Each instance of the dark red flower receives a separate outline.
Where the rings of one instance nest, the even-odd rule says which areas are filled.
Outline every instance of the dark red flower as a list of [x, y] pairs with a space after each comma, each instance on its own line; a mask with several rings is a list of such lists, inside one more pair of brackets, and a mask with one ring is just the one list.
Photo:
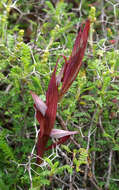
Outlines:
[[[37, 153], [38, 157], [37, 162], [40, 164], [42, 161], [42, 159], [44, 152], [50, 148], [54, 147], [58, 144], [60, 144], [64, 142], [68, 139], [70, 135], [76, 134], [79, 132], [75, 131], [66, 131], [55, 129], [53, 129], [56, 117], [57, 105], [58, 102], [67, 91], [70, 86], [75, 79], [80, 69], [86, 46], [90, 27], [90, 22], [91, 21], [87, 20], [83, 30], [82, 32], [82, 26], [81, 28], [76, 39], [73, 49], [72, 53], [68, 61], [67, 61], [65, 56], [63, 56], [65, 60], [65, 63], [58, 76], [56, 77], [57, 62], [55, 68], [50, 81], [47, 92], [46, 93], [46, 103], [43, 102], [35, 93], [31, 92], [31, 94], [33, 98], [35, 104], [34, 105], [36, 112], [36, 117], [40, 125], [40, 131], [38, 135], [37, 149]], [[48, 147], [46, 147], [49, 137], [61, 138], [60, 139], [57, 143], [56, 143]], [[58, 92], [58, 86], [59, 86], [62, 81], [62, 86], [60, 90]]]
[[35, 106], [36, 112], [36, 117], [38, 121], [40, 124], [40, 131], [38, 136], [37, 151], [37, 155], [39, 156], [37, 160], [38, 163], [42, 162], [41, 161], [41, 159], [44, 153], [46, 145], [50, 135], [51, 131], [53, 128], [56, 116], [57, 107], [58, 97], [58, 88], [56, 82], [56, 72], [57, 64], [56, 66], [53, 73], [49, 84], [48, 89], [46, 93], [46, 104], [40, 100], [40, 99], [35, 93], [31, 92], [31, 94], [35, 103], [34, 108]]
[[68, 61], [65, 60], [65, 63], [63, 73], [61, 77], [59, 75], [58, 78], [61, 78], [62, 83], [62, 87], [59, 93], [59, 99], [63, 98], [62, 97], [67, 91], [73, 82], [76, 78], [82, 64], [82, 61], [84, 54], [86, 48], [87, 42], [90, 26], [90, 20], [87, 20], [83, 30], [82, 32], [82, 26], [79, 32], [75, 41], [75, 42], [72, 53]]
[[48, 149], [55, 148], [58, 144], [62, 144], [63, 143], [72, 135], [78, 134], [78, 131], [69, 131], [57, 129], [52, 129], [51, 134], [50, 132], [50, 137], [59, 139], [59, 141], [55, 143], [54, 143], [50, 146], [45, 149], [46, 150], [50, 150]]

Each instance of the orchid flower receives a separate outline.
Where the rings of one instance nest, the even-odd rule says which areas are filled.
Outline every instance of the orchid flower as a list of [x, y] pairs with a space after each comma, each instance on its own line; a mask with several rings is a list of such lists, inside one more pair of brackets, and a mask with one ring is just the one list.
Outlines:
[[[54, 126], [54, 122], [55, 122], [57, 108], [58, 98], [58, 87], [56, 83], [56, 71], [57, 65], [56, 65], [50, 81], [47, 92], [46, 93], [46, 103], [43, 102], [35, 93], [31, 92], [31, 94], [35, 104], [34, 105], [36, 112], [36, 117], [38, 121], [40, 124], [40, 131], [38, 135], [37, 150], [37, 155], [40, 157], [42, 157], [44, 153], [46, 145], [48, 141], [51, 131]], [[39, 157], [37, 160], [38, 163], [41, 163], [41, 159]]]
[[[65, 61], [65, 63], [59, 74], [56, 77], [56, 72], [58, 61], [57, 62], [49, 83], [47, 92], [46, 93], [46, 103], [45, 103], [33, 92], [31, 92], [32, 97], [34, 101], [34, 107], [36, 111], [36, 117], [40, 125], [40, 131], [38, 135], [37, 149], [37, 153], [38, 157], [37, 161], [39, 164], [43, 161], [39, 158], [42, 158], [45, 151], [53, 147], [56, 147], [57, 144], [60, 144], [66, 141], [70, 136], [79, 133], [76, 131], [66, 131], [57, 129], [53, 129], [56, 117], [57, 107], [58, 102], [67, 91], [70, 86], [75, 79], [80, 69], [86, 46], [90, 27], [90, 22], [91, 21], [87, 20], [83, 30], [82, 32], [82, 26], [81, 28], [75, 41], [75, 42], [72, 53], [68, 61], [67, 61], [65, 56], [63, 56]], [[48, 147], [46, 147], [49, 137], [52, 137], [60, 139], [58, 142]], [[60, 90], [58, 90], [58, 85], [59, 87], [60, 83], [62, 83], [62, 86]]]
[[57, 129], [52, 129], [51, 134], [50, 132], [50, 137], [60, 139], [58, 142], [54, 143], [53, 144], [49, 146], [45, 149], [46, 151], [52, 148], [55, 148], [58, 144], [62, 144], [63, 143], [72, 135], [78, 134], [78, 131], [69, 131]]
[[73, 50], [69, 59], [70, 60], [66, 60], [66, 56], [65, 59], [64, 57], [65, 63], [63, 68], [57, 77], [59, 82], [61, 79], [62, 85], [62, 87], [59, 93], [59, 95], [58, 99], [60, 100], [62, 97], [67, 91], [73, 82], [76, 78], [79, 72], [80, 68], [82, 64], [82, 60], [84, 55], [87, 43], [88, 37], [90, 26], [90, 20], [87, 20], [83, 30], [82, 32], [82, 26], [76, 38], [74, 45]]

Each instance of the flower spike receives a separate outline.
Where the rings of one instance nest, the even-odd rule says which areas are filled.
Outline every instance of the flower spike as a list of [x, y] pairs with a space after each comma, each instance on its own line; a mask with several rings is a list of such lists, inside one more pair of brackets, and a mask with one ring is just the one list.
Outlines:
[[[79, 133], [76, 131], [66, 131], [57, 129], [53, 129], [56, 117], [57, 106], [58, 102], [67, 91], [75, 79], [79, 71], [82, 64], [82, 61], [86, 47], [90, 26], [90, 20], [87, 20], [83, 30], [82, 32], [82, 25], [75, 41], [73, 49], [70, 57], [68, 61], [65, 56], [63, 56], [65, 63], [57, 77], [56, 76], [56, 72], [58, 61], [60, 59], [58, 59], [49, 84], [48, 89], [46, 93], [46, 103], [45, 103], [33, 92], [31, 92], [32, 97], [34, 101], [34, 105], [36, 112], [36, 117], [40, 125], [40, 131], [38, 135], [37, 149], [37, 153], [38, 157], [37, 161], [39, 164], [43, 161], [39, 158], [42, 158], [45, 151], [53, 147], [55, 147], [59, 144], [64, 143], [70, 136]], [[48, 147], [46, 147], [49, 137], [52, 137], [60, 139], [57, 143], [55, 143]], [[62, 81], [62, 86], [60, 90], [58, 90], [58, 86], [59, 86]]]

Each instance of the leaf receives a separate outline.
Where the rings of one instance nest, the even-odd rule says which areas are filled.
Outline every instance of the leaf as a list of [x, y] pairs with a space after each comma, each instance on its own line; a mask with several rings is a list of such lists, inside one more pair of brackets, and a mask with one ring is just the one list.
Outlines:
[[117, 151], [119, 151], [119, 145], [118, 144], [114, 144], [116, 145], [112, 148], [112, 150]]
[[104, 132], [103, 135], [105, 137], [112, 139], [112, 138], [108, 133]]
[[40, 83], [40, 80], [35, 76], [30, 77], [32, 78], [32, 82], [35, 88], [39, 88], [39, 91], [42, 91], [42, 87]]
[[46, 1], [45, 3], [52, 12], [56, 11], [55, 10], [51, 2], [50, 1]]
[[69, 153], [71, 153], [71, 151], [68, 146], [65, 145], [61, 145], [61, 147]]
[[81, 98], [86, 100], [89, 101], [95, 101], [95, 98], [93, 96], [89, 95], [84, 95], [82, 96], [81, 97]]
[[64, 170], [67, 169], [67, 170], [71, 175], [73, 171], [73, 170], [71, 166], [67, 165], [63, 165], [65, 166], [59, 167], [56, 172], [56, 173], [60, 174], [64, 173]]
[[103, 102], [100, 96], [99, 98], [97, 98], [96, 102], [95, 100], [96, 104], [98, 104], [100, 107], [101, 109], [103, 106]]

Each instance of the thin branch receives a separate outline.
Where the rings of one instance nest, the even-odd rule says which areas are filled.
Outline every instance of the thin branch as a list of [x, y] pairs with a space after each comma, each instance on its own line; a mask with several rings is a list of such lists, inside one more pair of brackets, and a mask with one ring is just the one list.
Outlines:
[[111, 148], [109, 158], [109, 164], [108, 171], [107, 180], [105, 185], [105, 189], [108, 190], [109, 188], [110, 179], [111, 175], [112, 164], [113, 150]]
[[59, 123], [61, 126], [63, 130], [67, 130], [66, 124], [60, 115], [57, 113], [56, 118]]
[[97, 190], [102, 190], [102, 188], [98, 187], [98, 186], [95, 182], [92, 177], [90, 178], [89, 178], [91, 182], [94, 186], [96, 189]]
[[[96, 152], [94, 150], [92, 153], [92, 173], [95, 180], [96, 180], [95, 173], [95, 164], [96, 156]], [[94, 134], [94, 141], [93, 144], [94, 142], [94, 147], [96, 147], [96, 131]]]
[[28, 157], [28, 163], [27, 168], [29, 176], [30, 182], [30, 188], [32, 188], [32, 180], [31, 167], [31, 159], [32, 158]]
[[61, 183], [65, 185], [65, 187], [70, 187], [70, 185], [69, 184], [64, 182], [64, 181], [59, 178], [55, 176], [53, 178], [60, 182]]
[[[92, 129], [94, 121], [95, 115], [96, 115], [96, 111], [95, 109], [93, 116], [89, 129], [88, 133], [88, 137], [87, 148], [87, 153], [88, 151], [90, 146], [90, 142], [92, 133]], [[85, 168], [84, 181], [86, 182], [87, 181], [88, 171], [89, 165], [87, 164]]]

